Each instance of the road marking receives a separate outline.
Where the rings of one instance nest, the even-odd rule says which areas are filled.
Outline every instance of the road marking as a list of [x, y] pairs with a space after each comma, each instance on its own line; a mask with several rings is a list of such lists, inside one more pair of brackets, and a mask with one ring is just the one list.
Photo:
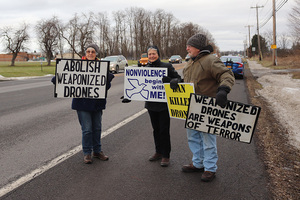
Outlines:
[[[77, 146], [71, 150], [52, 160], [49, 163], [42, 166], [34, 170], [28, 174], [23, 176], [15, 181], [6, 185], [2, 188], [0, 190], [0, 197], [1, 197], [15, 189], [29, 181], [37, 177], [53, 167], [64, 161], [82, 150], [82, 146], [80, 145], [78, 146]], [[148, 110], [144, 109], [124, 120], [118, 124], [103, 132], [102, 131], [101, 138], [107, 137], [106, 136], [125, 125], [143, 114]]]

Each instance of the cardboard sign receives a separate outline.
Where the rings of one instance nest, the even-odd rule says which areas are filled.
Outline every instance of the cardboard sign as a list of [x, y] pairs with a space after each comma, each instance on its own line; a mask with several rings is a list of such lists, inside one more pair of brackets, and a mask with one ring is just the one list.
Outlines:
[[163, 76], [167, 76], [167, 68], [151, 67], [125, 67], [124, 86], [124, 98], [132, 100], [146, 101], [161, 102], [166, 102], [166, 96], [162, 79]]
[[189, 103], [190, 95], [195, 92], [194, 89], [194, 84], [192, 83], [178, 83], [179, 87], [175, 90], [171, 89], [169, 83], [165, 83], [164, 85], [166, 93], [168, 106], [169, 112], [170, 117], [173, 118], [182, 119], [186, 119]]
[[109, 62], [107, 61], [83, 60], [71, 59], [56, 59], [56, 70], [55, 77], [56, 75], [55, 93], [54, 97], [63, 98], [90, 98], [101, 99], [106, 98], [107, 94], [106, 87], [107, 78], [109, 70]]
[[251, 143], [252, 138], [255, 128], [260, 112], [261, 108], [259, 107], [232, 101], [228, 101], [228, 102], [225, 108], [222, 108], [216, 104], [216, 99], [211, 97], [203, 96], [201, 95], [191, 94], [189, 108], [185, 124], [185, 128], [192, 129], [208, 133], [217, 135], [228, 139], [235, 140], [240, 142]]

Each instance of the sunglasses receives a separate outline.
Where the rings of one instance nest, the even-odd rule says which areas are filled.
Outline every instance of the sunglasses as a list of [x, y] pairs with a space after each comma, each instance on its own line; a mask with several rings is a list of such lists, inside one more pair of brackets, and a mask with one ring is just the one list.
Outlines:
[[86, 51], [87, 54], [91, 54], [89, 53], [94, 54], [97, 52], [93, 51], [89, 51], [90, 50]]

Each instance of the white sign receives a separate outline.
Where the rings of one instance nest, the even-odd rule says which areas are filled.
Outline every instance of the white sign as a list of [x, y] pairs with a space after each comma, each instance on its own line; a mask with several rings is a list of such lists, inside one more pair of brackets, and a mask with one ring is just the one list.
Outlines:
[[261, 109], [260, 107], [244, 104], [237, 102], [232, 101], [228, 101], [227, 105], [223, 108], [222, 108], [216, 104], [216, 99], [211, 97], [203, 96], [201, 95], [191, 94], [189, 108], [185, 124], [185, 128], [192, 129], [208, 133], [213, 134], [229, 139], [247, 143], [251, 143], [252, 135], [253, 135], [258, 118]]
[[167, 102], [166, 95], [162, 79], [163, 76], [167, 76], [167, 68], [151, 67], [125, 67], [124, 86], [124, 97], [131, 100], [148, 101], [163, 102]]
[[107, 94], [106, 87], [107, 78], [109, 70], [109, 62], [107, 61], [83, 60], [69, 59], [57, 59], [56, 64], [56, 70], [55, 77], [56, 75], [55, 93], [55, 97], [64, 98], [90, 98], [101, 99], [106, 98]]

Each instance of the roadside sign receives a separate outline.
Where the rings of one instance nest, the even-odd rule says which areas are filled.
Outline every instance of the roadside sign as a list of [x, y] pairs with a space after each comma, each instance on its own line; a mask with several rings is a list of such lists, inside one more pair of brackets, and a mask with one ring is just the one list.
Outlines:
[[275, 45], [271, 45], [271, 49], [277, 49], [277, 46]]

